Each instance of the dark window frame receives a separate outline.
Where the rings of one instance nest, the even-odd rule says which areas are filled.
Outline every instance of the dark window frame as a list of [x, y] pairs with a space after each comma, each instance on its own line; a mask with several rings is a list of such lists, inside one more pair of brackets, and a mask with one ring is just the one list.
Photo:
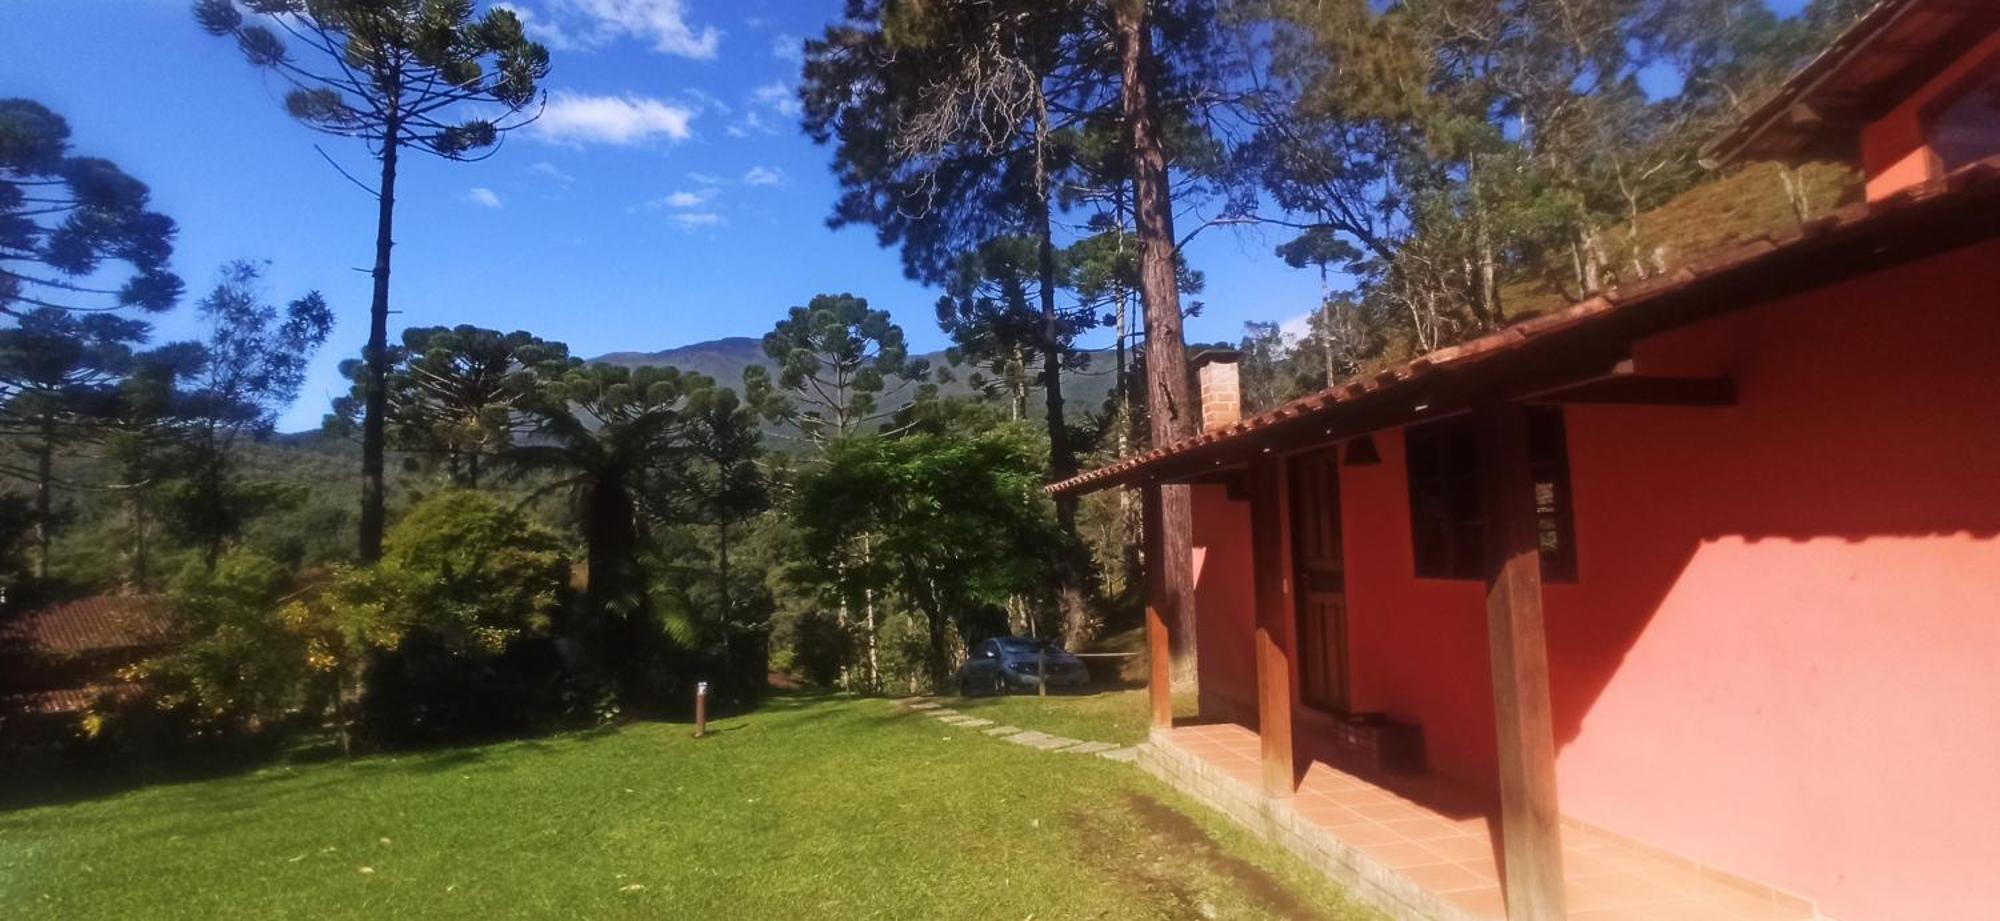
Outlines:
[[1962, 106], [1977, 105], [1976, 94], [1989, 93], [2000, 95], [2000, 52], [1974, 63], [1963, 75], [1924, 104], [1918, 113], [1919, 132], [1930, 161], [1933, 178], [1938, 178], [1966, 165], [2000, 155], [2000, 148], [1975, 151], [1948, 157], [1946, 146], [1940, 143], [1939, 120], [1963, 111]]
[[[1469, 416], [1459, 416], [1405, 427], [1404, 443], [1412, 538], [1413, 568], [1416, 579], [1480, 580], [1484, 579], [1484, 513], [1476, 420]], [[1529, 407], [1530, 470], [1534, 481], [1537, 528], [1544, 582], [1561, 584], [1578, 582], [1580, 570], [1576, 545], [1574, 505], [1564, 416], [1560, 406]]]

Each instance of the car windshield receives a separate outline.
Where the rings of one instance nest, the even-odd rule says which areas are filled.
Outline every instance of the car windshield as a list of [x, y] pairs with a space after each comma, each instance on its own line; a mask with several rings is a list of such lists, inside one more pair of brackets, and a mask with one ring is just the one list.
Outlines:
[[1011, 656], [1034, 655], [1044, 650], [1050, 655], [1058, 655], [1063, 653], [1062, 649], [1054, 643], [1042, 640], [1014, 638], [999, 640], [999, 645], [1003, 654]]

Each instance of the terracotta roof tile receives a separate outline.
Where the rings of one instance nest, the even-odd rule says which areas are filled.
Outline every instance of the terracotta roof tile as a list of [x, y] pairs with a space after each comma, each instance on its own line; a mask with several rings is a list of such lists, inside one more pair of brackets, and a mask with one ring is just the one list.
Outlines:
[[160, 598], [156, 596], [128, 596], [100, 595], [60, 604], [25, 614], [7, 630], [8, 639], [27, 643], [45, 655], [70, 656], [109, 650], [158, 646], [171, 640], [171, 626]]

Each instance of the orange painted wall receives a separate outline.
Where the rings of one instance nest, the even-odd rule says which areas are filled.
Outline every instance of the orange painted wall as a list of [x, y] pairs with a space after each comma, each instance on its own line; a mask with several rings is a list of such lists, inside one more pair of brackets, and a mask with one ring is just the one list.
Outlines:
[[1423, 726], [1430, 769], [1478, 787], [1494, 788], [1496, 761], [1490, 663], [1486, 641], [1483, 585], [1475, 582], [1415, 578], [1403, 440], [1399, 431], [1375, 435], [1381, 465], [1342, 467], [1342, 516], [1347, 574], [1351, 705], [1358, 711], [1378, 711]]
[[[1991, 917], [2000, 886], [1990, 864], [2000, 845], [2000, 611], [2000, 300], [2000, 244], [1991, 244], [1850, 284], [1812, 293], [1641, 343], [1635, 354], [1641, 373], [1731, 375], [1742, 404], [1728, 409], [1573, 407], [1566, 412], [1581, 572], [1578, 583], [1545, 585], [1562, 810], [1570, 816], [1817, 901], [1826, 914], [1849, 921]], [[1394, 431], [1376, 435], [1382, 465], [1342, 468], [1354, 705], [1422, 724], [1432, 769], [1476, 786], [1494, 786], [1494, 730], [1481, 584], [1414, 578], [1402, 439]]]
[[1866, 180], [1866, 198], [1871, 201], [1887, 197], [1905, 188], [1937, 178], [1932, 156], [1923, 133], [1921, 122], [1924, 109], [1974, 70], [2000, 52], [2000, 33], [1996, 33], [1970, 51], [1882, 118], [1864, 127], [1861, 133], [1862, 166]]
[[1742, 405], [1724, 410], [1601, 407], [1569, 410], [1568, 425], [1582, 575], [1576, 587], [1551, 586], [1547, 602], [1563, 810], [1570, 815], [1817, 900], [1825, 914], [1847, 920], [1993, 918], [2000, 891], [1992, 855], [2000, 853], [2000, 647], [2000, 302], [2000, 244], [1989, 244], [1646, 341], [1634, 354], [1644, 373], [1727, 373], [1737, 381]]
[[1248, 501], [1231, 500], [1224, 485], [1204, 484], [1192, 487], [1194, 563], [1197, 612], [1197, 666], [1200, 672], [1199, 694], [1203, 715], [1254, 720], [1257, 698], [1254, 647], [1255, 614]]
[[[1989, 918], [2000, 901], [2000, 783], [2000, 540], [2000, 243], [1990, 243], [1650, 339], [1634, 349], [1641, 373], [1732, 376], [1741, 404], [1731, 408], [1572, 407], [1566, 411], [1581, 579], [1545, 587], [1562, 811], [1575, 818], [1816, 901], [1825, 914], [1848, 921]], [[1401, 433], [1377, 433], [1382, 465], [1342, 468], [1354, 706], [1422, 724], [1432, 769], [1475, 786], [1494, 786], [1493, 716], [1481, 584], [1414, 578]], [[1228, 501], [1219, 486], [1195, 494], [1205, 695], [1255, 701], [1247, 503]], [[1297, 731], [1308, 746], [1314, 720], [1302, 711]]]

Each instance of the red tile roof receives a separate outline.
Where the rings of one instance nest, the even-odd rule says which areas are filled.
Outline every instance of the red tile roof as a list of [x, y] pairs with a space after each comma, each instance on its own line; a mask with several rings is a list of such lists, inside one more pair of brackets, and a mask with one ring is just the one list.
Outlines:
[[6, 641], [26, 643], [43, 655], [63, 657], [118, 650], [161, 646], [171, 640], [171, 626], [158, 596], [128, 596], [100, 595], [56, 605], [26, 614], [6, 630]]
[[1228, 426], [1129, 457], [1046, 487], [1052, 493], [1079, 493], [1146, 480], [1185, 479], [1281, 443], [1330, 439], [1398, 425], [1461, 408], [1472, 400], [1502, 392], [1517, 394], [1589, 377], [1623, 358], [1633, 341], [1659, 332], [2000, 236], [2000, 157], [1877, 201], [1853, 205], [1782, 234], [1738, 245], [1671, 272], [1418, 358], [1374, 376], [1323, 390]]
[[2000, 3], [1993, 0], [1882, 0], [1741, 120], [1708, 145], [1707, 159], [1724, 163], [1744, 159], [1857, 159], [1860, 127], [1879, 118], [1978, 43], [2000, 29]]

